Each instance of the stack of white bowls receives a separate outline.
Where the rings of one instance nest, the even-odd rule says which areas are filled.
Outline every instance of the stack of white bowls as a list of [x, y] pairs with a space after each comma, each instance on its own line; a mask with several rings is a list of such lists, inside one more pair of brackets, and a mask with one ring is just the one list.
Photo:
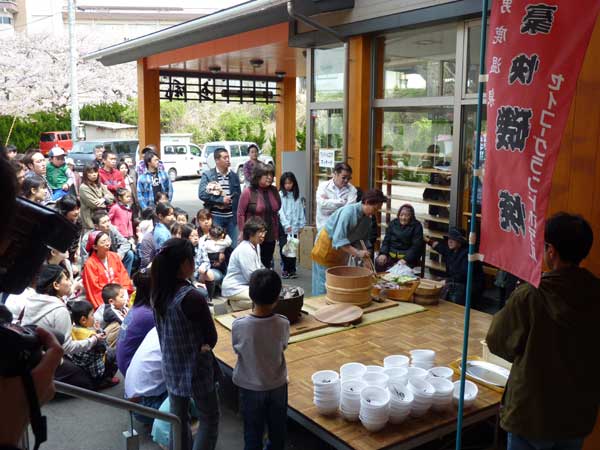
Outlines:
[[367, 370], [365, 365], [357, 362], [351, 362], [345, 364], [340, 367], [340, 374], [341, 382], [343, 383], [346, 381], [357, 379], [361, 379]]
[[361, 398], [359, 418], [364, 427], [370, 431], [377, 431], [383, 428], [386, 424], [389, 418], [390, 397], [390, 393], [387, 389], [376, 386], [367, 386], [361, 392]]
[[443, 378], [452, 381], [452, 379], [454, 371], [450, 367], [438, 366], [439, 367], [434, 367], [428, 370], [429, 374], [428, 378], [435, 377]]
[[380, 387], [384, 389], [387, 388], [389, 377], [388, 375], [382, 372], [372, 372], [368, 371], [363, 375], [362, 380], [364, 382], [369, 386], [375, 386]]
[[432, 410], [439, 412], [446, 411], [452, 407], [454, 384], [450, 381], [444, 378], [438, 377], [433, 377], [426, 380], [434, 387]]
[[313, 373], [312, 378], [314, 389], [314, 403], [319, 413], [325, 415], [335, 414], [339, 408], [340, 400], [340, 380], [337, 372], [330, 370], [324, 370]]
[[387, 370], [389, 368], [402, 367], [408, 367], [410, 362], [409, 356], [401, 355], [388, 355], [384, 360], [384, 366]]
[[423, 378], [409, 378], [407, 386], [412, 393], [414, 397], [412, 404], [410, 415], [413, 417], [422, 417], [429, 409], [433, 402], [433, 396], [435, 392], [435, 388]]
[[349, 421], [357, 421], [359, 417], [361, 401], [360, 395], [363, 389], [367, 387], [366, 383], [358, 379], [354, 379], [347, 381], [343, 381], [341, 385], [341, 391], [340, 412], [345, 419]]
[[406, 385], [396, 384], [393, 383], [389, 385], [389, 390], [391, 395], [390, 404], [390, 412], [389, 421], [394, 424], [400, 424], [409, 416], [414, 398], [412, 393]]
[[408, 368], [404, 367], [393, 367], [391, 368], [386, 368], [383, 373], [389, 376], [388, 384], [388, 388], [393, 384], [404, 386], [406, 385], [408, 378]]
[[[473, 405], [478, 394], [478, 388], [476, 384], [468, 380], [465, 380], [464, 401], [463, 403], [465, 408], [469, 407]], [[453, 383], [454, 385], [453, 399], [455, 405], [458, 405], [460, 394], [460, 380]]]
[[424, 379], [429, 375], [428, 371], [422, 368], [416, 367], [409, 367], [407, 370], [408, 378], [420, 378]]
[[417, 367], [422, 368], [426, 370], [433, 368], [435, 364], [435, 359], [436, 353], [434, 350], [424, 349], [419, 349], [410, 351], [411, 359], [411, 367]]

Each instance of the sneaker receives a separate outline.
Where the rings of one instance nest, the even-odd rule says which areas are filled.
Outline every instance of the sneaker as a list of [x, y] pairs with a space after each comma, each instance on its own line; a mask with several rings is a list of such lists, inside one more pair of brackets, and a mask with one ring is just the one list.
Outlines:
[[98, 389], [104, 389], [112, 387], [117, 385], [120, 383], [120, 379], [117, 377], [113, 377], [111, 378], [106, 378], [101, 381], [97, 388]]
[[290, 277], [290, 276], [287, 272], [283, 271], [281, 275], [281, 278], [284, 279], [289, 279]]

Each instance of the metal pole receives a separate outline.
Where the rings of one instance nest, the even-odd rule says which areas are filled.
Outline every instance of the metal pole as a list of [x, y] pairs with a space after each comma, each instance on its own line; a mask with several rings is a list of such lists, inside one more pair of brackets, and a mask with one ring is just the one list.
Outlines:
[[123, 410], [136, 412], [142, 415], [169, 422], [172, 427], [173, 433], [173, 450], [181, 450], [181, 433], [182, 431], [180, 419], [176, 415], [159, 411], [155, 409], [139, 405], [129, 401], [92, 391], [58, 381], [54, 381], [56, 392], [57, 392], [81, 399], [88, 400], [103, 404], [112, 407]]
[[75, 20], [75, 4], [76, 0], [68, 0], [68, 21], [70, 65], [70, 84], [71, 106], [71, 137], [73, 142], [77, 141], [77, 130], [79, 122], [79, 109], [78, 94], [77, 71], [77, 61], [78, 55], [76, 45]]
[[487, 22], [488, 0], [482, 0], [482, 11], [480, 49], [480, 66], [478, 90], [477, 116], [476, 123], [476, 142], [474, 148], [472, 185], [471, 190], [471, 214], [470, 219], [468, 272], [467, 277], [464, 322], [463, 344], [460, 377], [460, 391], [458, 409], [456, 444], [455, 450], [461, 450], [462, 446], [462, 433], [464, 406], [465, 379], [468, 350], [468, 345], [473, 275], [473, 265], [475, 262], [472, 257], [475, 253], [476, 240], [475, 236], [476, 230], [476, 207], [479, 178], [480, 157], [481, 125], [483, 105], [483, 96], [486, 70], [485, 65]]

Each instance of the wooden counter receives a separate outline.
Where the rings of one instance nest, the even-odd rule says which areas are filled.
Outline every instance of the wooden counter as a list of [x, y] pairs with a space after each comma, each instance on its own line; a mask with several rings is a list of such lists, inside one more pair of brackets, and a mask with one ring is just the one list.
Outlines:
[[[456, 429], [456, 410], [442, 414], [430, 411], [422, 418], [409, 420], [399, 425], [388, 424], [383, 430], [375, 433], [368, 432], [360, 423], [350, 423], [338, 416], [325, 417], [318, 414], [312, 402], [313, 394], [311, 376], [316, 370], [332, 369], [337, 371], [342, 364], [353, 361], [382, 365], [384, 357], [391, 354], [408, 354], [409, 349], [428, 348], [436, 350], [436, 365], [446, 365], [460, 357], [462, 350], [464, 311], [463, 307], [443, 301], [438, 306], [428, 306], [427, 311], [402, 317], [293, 344], [288, 347], [286, 358], [290, 382], [289, 389], [288, 414], [328, 443], [337, 448], [371, 449], [390, 448], [412, 448], [451, 432]], [[501, 394], [479, 385], [479, 394], [474, 406], [465, 410], [465, 426], [496, 415]], [[491, 321], [491, 315], [472, 310], [469, 349], [469, 355], [481, 355], [481, 341], [485, 336]], [[231, 369], [237, 360], [231, 345], [231, 333], [217, 322], [219, 341], [215, 349], [216, 357]]]

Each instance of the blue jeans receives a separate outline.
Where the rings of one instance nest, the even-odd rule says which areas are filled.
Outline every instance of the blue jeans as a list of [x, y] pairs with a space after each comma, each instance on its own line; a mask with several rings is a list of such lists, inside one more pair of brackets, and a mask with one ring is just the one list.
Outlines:
[[[139, 404], [143, 406], [149, 407], [158, 410], [166, 398], [167, 396], [166, 390], [163, 394], [156, 396], [141, 397]], [[133, 413], [134, 417], [140, 422], [146, 424], [153, 424], [154, 419], [150, 417], [144, 416], [138, 413]]]
[[[244, 434], [245, 450], [283, 450], [285, 446], [287, 417], [288, 388], [287, 383], [280, 387], [267, 391], [253, 391], [241, 388], [239, 389], [240, 395], [241, 409], [244, 422]], [[268, 439], [265, 447], [263, 445], [263, 439], [265, 424], [268, 432]]]
[[218, 225], [225, 229], [228, 234], [232, 240], [232, 249], [236, 247], [238, 242], [238, 230], [236, 222], [234, 218], [224, 218], [212, 215], [213, 225]]
[[[179, 417], [182, 424], [182, 437], [181, 450], [214, 450], [216, 446], [218, 435], [219, 415], [220, 417], [218, 396], [216, 386], [214, 391], [200, 396], [193, 396], [198, 412], [199, 426], [192, 446], [192, 441], [189, 412], [190, 406], [190, 398], [177, 396], [169, 393], [170, 407], [170, 412]], [[173, 442], [173, 435], [171, 431], [171, 442]]]
[[508, 433], [507, 450], [581, 450], [585, 438], [560, 439], [558, 440], [533, 439], [529, 439], [516, 435], [512, 433]]
[[61, 188], [57, 189], [53, 189], [52, 192], [52, 199], [53, 201], [57, 201], [68, 194], [69, 194], [69, 191], [65, 191]]
[[326, 283], [326, 273], [327, 267], [320, 265], [313, 261], [312, 264], [312, 296], [317, 296], [326, 294], [325, 281]]
[[133, 251], [129, 250], [122, 258], [122, 262], [125, 267], [127, 271], [129, 276], [133, 275], [132, 274], [132, 270], [135, 259], [135, 255]]

